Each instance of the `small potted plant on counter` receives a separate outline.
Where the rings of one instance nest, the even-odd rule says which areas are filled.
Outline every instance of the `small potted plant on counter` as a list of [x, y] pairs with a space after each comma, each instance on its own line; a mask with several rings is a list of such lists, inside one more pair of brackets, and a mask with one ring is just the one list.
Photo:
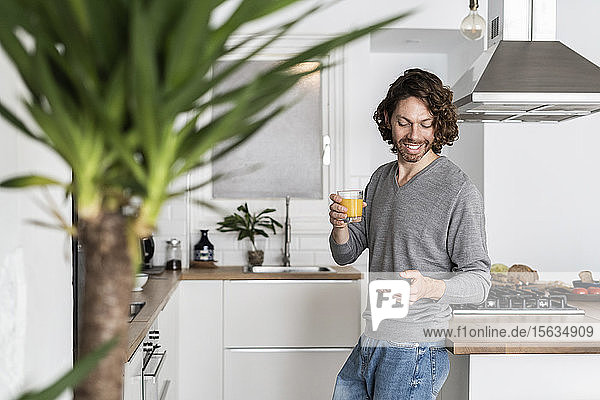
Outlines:
[[258, 213], [250, 213], [246, 202], [236, 209], [242, 214], [234, 213], [225, 217], [223, 221], [218, 223], [219, 226], [217, 230], [223, 232], [239, 232], [237, 240], [249, 239], [251, 244], [251, 250], [248, 251], [248, 261], [251, 266], [263, 265], [264, 257], [264, 252], [256, 247], [256, 236], [262, 236], [266, 238], [270, 235], [263, 228], [271, 230], [276, 235], [276, 227], [283, 227], [280, 223], [266, 214], [272, 213], [276, 209], [268, 208]]

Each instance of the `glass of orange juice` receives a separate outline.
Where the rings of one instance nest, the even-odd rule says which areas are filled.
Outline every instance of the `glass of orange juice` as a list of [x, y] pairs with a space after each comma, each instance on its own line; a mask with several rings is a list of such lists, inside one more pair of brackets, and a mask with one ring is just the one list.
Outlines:
[[342, 198], [341, 205], [347, 208], [347, 217], [344, 222], [359, 222], [362, 220], [363, 202], [363, 190], [341, 190], [336, 193]]

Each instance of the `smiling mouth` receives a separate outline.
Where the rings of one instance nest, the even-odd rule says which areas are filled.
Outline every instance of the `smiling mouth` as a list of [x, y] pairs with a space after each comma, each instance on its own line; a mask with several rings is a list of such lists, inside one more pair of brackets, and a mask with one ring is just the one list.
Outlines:
[[402, 145], [411, 153], [415, 153], [419, 152], [424, 145], [424, 143], [420, 144], [409, 144], [403, 143]]

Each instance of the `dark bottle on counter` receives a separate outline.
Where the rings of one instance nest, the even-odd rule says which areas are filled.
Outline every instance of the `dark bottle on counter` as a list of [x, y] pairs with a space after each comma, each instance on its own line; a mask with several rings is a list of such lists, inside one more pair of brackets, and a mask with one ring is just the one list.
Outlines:
[[214, 261], [214, 245], [210, 241], [208, 237], [208, 230], [201, 230], [201, 237], [198, 243], [194, 247], [194, 261]]

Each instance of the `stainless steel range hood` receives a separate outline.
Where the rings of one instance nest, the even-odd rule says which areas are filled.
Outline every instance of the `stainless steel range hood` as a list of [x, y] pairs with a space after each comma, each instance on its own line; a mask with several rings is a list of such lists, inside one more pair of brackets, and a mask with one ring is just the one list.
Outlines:
[[[488, 42], [490, 46], [453, 86], [455, 104], [459, 109], [459, 120], [483, 122], [558, 122], [600, 111], [600, 68], [563, 44], [557, 41], [501, 40], [504, 32], [504, 5], [502, 1], [490, 0], [488, 4]], [[530, 37], [535, 38], [532, 19], [532, 26]], [[545, 24], [555, 24], [555, 20], [549, 21], [545, 20]], [[535, 9], [531, 6], [531, 16], [534, 16]]]

